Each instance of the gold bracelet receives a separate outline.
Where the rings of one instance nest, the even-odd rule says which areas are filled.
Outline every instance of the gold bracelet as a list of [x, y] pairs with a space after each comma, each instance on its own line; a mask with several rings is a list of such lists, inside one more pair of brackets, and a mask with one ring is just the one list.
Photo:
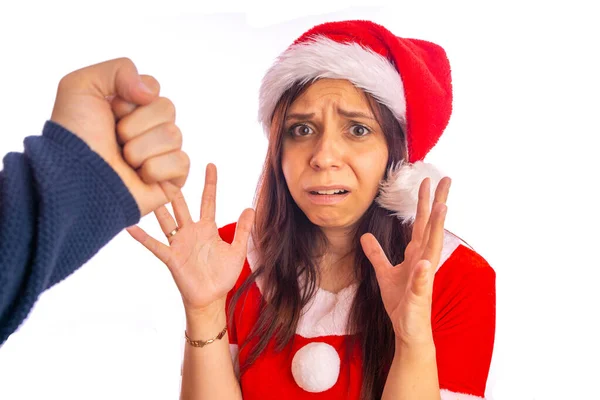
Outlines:
[[185, 332], [185, 336], [186, 340], [190, 345], [194, 347], [198, 347], [202, 348], [207, 345], [212, 343], [217, 340], [221, 340], [224, 336], [227, 330], [227, 326], [225, 326], [225, 327], [215, 338], [207, 340], [207, 341], [196, 340], [192, 340], [188, 337], [187, 332], [186, 330]]

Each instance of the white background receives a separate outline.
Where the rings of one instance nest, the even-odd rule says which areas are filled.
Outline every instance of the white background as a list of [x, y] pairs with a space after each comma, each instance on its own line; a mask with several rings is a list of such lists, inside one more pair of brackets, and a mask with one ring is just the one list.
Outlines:
[[[399, 35], [435, 41], [447, 50], [453, 69], [455, 99], [453, 116], [444, 136], [426, 160], [439, 166], [453, 178], [447, 227], [477, 249], [497, 271], [497, 337], [487, 397], [494, 400], [549, 399], [600, 399], [596, 386], [599, 371], [598, 276], [598, 133], [599, 92], [598, 26], [592, 1], [497, 1], [493, 2], [369, 1], [322, 1], [278, 2], [286, 6], [224, 2], [219, 5], [176, 1], [128, 3], [124, 1], [70, 2], [62, 1], [33, 4], [2, 3], [0, 10], [0, 154], [22, 150], [23, 138], [39, 133], [52, 108], [57, 82], [68, 72], [90, 64], [121, 56], [131, 57], [142, 73], [153, 74], [162, 83], [162, 94], [174, 100], [186, 150], [192, 158], [191, 176], [184, 191], [196, 217], [206, 162], [215, 162], [219, 171], [217, 222], [220, 226], [238, 219], [239, 213], [250, 205], [267, 144], [257, 121], [257, 94], [262, 76], [275, 57], [306, 29], [327, 20], [372, 19]], [[75, 274], [42, 295], [26, 322], [0, 349], [0, 399], [178, 399], [184, 321], [180, 297], [167, 269], [124, 232]], [[158, 225], [151, 215], [142, 220], [141, 226], [161, 238]]]

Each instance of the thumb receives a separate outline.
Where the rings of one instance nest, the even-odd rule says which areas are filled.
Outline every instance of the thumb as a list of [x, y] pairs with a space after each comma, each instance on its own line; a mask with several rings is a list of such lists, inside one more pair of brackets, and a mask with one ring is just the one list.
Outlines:
[[85, 95], [92, 95], [101, 98], [117, 96], [128, 102], [140, 105], [146, 105], [153, 101], [157, 95], [156, 91], [146, 85], [139, 74], [135, 65], [129, 58], [120, 58], [107, 61], [86, 67], [73, 72], [63, 78], [60, 85], [61, 91], [72, 92]]
[[246, 208], [242, 213], [239, 218], [237, 223], [233, 241], [232, 240], [232, 245], [237, 249], [245, 256], [247, 255], [248, 244], [252, 229], [255, 216], [255, 211], [251, 208]]
[[380, 244], [374, 236], [370, 233], [365, 233], [367, 234], [362, 235], [360, 239], [361, 245], [366, 256], [374, 267], [376, 275], [378, 278], [387, 271], [388, 268], [393, 268], [392, 264], [389, 261], [382, 248]]
[[[119, 120], [133, 112], [138, 106], [137, 104], [131, 103], [117, 96], [112, 99], [111, 104], [112, 109], [116, 119]], [[140, 75], [143, 82], [153, 93], [157, 98], [160, 93], [160, 83], [153, 77], [149, 75]]]

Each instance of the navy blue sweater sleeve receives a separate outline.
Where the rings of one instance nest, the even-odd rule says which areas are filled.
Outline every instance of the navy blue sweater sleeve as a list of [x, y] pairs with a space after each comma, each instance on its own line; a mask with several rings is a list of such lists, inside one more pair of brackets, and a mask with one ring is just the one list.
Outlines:
[[26, 318], [41, 293], [74, 272], [125, 227], [136, 224], [140, 218], [140, 212], [136, 202], [120, 178], [107, 163], [78, 137], [55, 123], [47, 121], [41, 136], [31, 136], [24, 140], [24, 153], [9, 153], [4, 158], [3, 169], [0, 173], [0, 346], [15, 331]]

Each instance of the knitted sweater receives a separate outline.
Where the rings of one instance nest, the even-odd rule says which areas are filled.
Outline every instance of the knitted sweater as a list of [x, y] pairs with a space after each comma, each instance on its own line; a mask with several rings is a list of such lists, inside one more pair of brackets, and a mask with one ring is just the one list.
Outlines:
[[67, 130], [48, 120], [41, 136], [32, 136], [25, 139], [23, 153], [8, 153], [3, 160], [3, 168], [0, 172], [0, 346], [15, 331], [26, 318], [41, 293], [67, 277], [87, 261], [125, 227], [136, 224], [140, 218], [140, 212], [136, 202], [120, 178], [104, 160], [79, 138]]

